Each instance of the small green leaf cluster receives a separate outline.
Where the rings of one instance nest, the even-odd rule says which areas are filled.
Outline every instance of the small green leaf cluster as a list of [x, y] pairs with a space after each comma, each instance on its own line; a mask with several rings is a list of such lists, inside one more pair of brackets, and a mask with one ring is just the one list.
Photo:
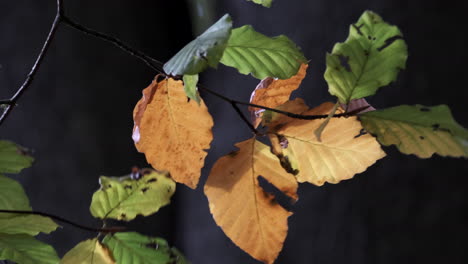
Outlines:
[[232, 29], [232, 20], [230, 16], [226, 14], [202, 34], [184, 47], [172, 58], [164, 65], [164, 70], [166, 74], [173, 76], [183, 76], [185, 90], [188, 97], [199, 102], [197, 90], [198, 74], [203, 71], [209, 66], [215, 68], [221, 63], [227, 66], [236, 68], [241, 74], [252, 74], [255, 78], [262, 79], [266, 77], [273, 77], [281, 79], [287, 79], [297, 73], [301, 64], [306, 60], [299, 48], [290, 39], [283, 35], [271, 38], [255, 31], [252, 26], [248, 25]]
[[[120, 177], [109, 177], [101, 176], [99, 180], [101, 187], [93, 194], [90, 210], [93, 216], [103, 220], [112, 219], [122, 221], [131, 221], [139, 215], [148, 216], [155, 213], [162, 207], [170, 203], [170, 199], [175, 191], [175, 183], [167, 173], [159, 172], [149, 169], [143, 169], [133, 174]], [[134, 232], [112, 232], [105, 235], [101, 242], [98, 238], [83, 241], [65, 255], [62, 261], [63, 264], [85, 263], [123, 263], [130, 263], [143, 264], [147, 263], [168, 264], [183, 264], [188, 263], [177, 249], [169, 247], [168, 243], [163, 239], [150, 237]]]
[[[40, 233], [49, 234], [57, 229], [58, 225], [49, 218], [38, 215], [34, 215], [10, 213], [0, 213], [0, 260], [10, 260], [18, 263], [31, 264], [47, 264], [58, 263], [59, 259], [54, 249], [51, 246], [33, 238]], [[29, 200], [23, 188], [19, 182], [9, 177], [2, 175], [6, 173], [11, 174], [16, 174], [32, 165], [33, 158], [27, 154], [27, 150], [9, 141], [0, 140], [0, 209], [4, 210], [27, 211], [31, 210]]]
[[[33, 214], [27, 195], [19, 182], [2, 174], [15, 174], [32, 165], [33, 159], [25, 149], [9, 141], [0, 141], [0, 211], [0, 260], [10, 260], [20, 264], [85, 264], [132, 263], [183, 264], [188, 263], [185, 258], [176, 248], [170, 247], [164, 239], [150, 237], [133, 232], [125, 232], [117, 233], [120, 229], [100, 229], [107, 232], [101, 242], [99, 237], [81, 242], [71, 250], [60, 260], [52, 246], [46, 244], [33, 237], [41, 233], [49, 234], [59, 227], [51, 218]], [[90, 208], [91, 214], [95, 217], [103, 220], [112, 219], [124, 221], [131, 221], [138, 215], [146, 216], [156, 213], [161, 207], [170, 203], [170, 199], [175, 191], [175, 183], [167, 173], [159, 172], [149, 169], [143, 169], [133, 174], [121, 177], [108, 177], [102, 176], [100, 180], [101, 188], [93, 194]]]

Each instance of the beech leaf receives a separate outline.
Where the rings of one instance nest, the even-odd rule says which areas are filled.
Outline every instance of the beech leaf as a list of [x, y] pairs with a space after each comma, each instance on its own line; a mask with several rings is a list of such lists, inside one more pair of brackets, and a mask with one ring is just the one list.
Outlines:
[[33, 237], [28, 235], [22, 234], [6, 234], [0, 233], [0, 260], [10, 260], [16, 262], [20, 264], [59, 264], [59, 259], [55, 251], [51, 246], [37, 240]]
[[[267, 110], [266, 110], [262, 118], [262, 123], [264, 126], [268, 126], [271, 130], [275, 130], [277, 126], [281, 126], [286, 123], [295, 119], [279, 113]], [[301, 114], [309, 110], [309, 107], [307, 106], [302, 98], [295, 98], [294, 100], [288, 101], [281, 105], [275, 108], [275, 109], [291, 113]]]
[[[270, 108], [274, 108], [288, 101], [292, 92], [298, 88], [306, 75], [306, 71], [308, 66], [307, 64], [302, 64], [297, 74], [286, 80], [276, 79], [269, 77], [265, 78], [260, 82], [252, 93], [250, 99], [250, 103], [265, 106]], [[252, 122], [256, 128], [261, 121], [264, 109], [254, 107], [250, 106], [249, 110], [251, 113], [252, 118]]]
[[187, 96], [188, 97], [193, 100], [195, 100], [199, 105], [201, 100], [201, 99], [198, 93], [197, 86], [197, 85], [199, 78], [198, 74], [194, 74], [196, 75], [184, 75], [183, 78], [184, 86], [184, 90]]
[[330, 93], [338, 97], [341, 103], [345, 104], [349, 103], [352, 99], [359, 99], [374, 94], [378, 88], [385, 86], [395, 80], [399, 71], [405, 67], [407, 56], [407, 47], [403, 39], [402, 34], [396, 26], [392, 26], [384, 22], [380, 16], [370, 11], [366, 11], [355, 24], [350, 25], [350, 32], [346, 41], [342, 43], [337, 43], [334, 47], [331, 54], [327, 54], [326, 62], [327, 66], [325, 74], [325, 78], [328, 83]]
[[93, 194], [90, 210], [92, 215], [97, 218], [104, 219], [110, 218], [119, 220], [128, 221], [132, 220], [138, 215], [148, 216], [156, 212], [162, 207], [170, 203], [170, 199], [175, 191], [175, 182], [171, 179], [167, 173], [162, 173], [151, 170], [147, 170], [140, 179], [136, 180], [132, 179], [127, 179], [121, 180], [103, 176], [100, 178], [101, 188]]
[[264, 191], [259, 184], [258, 177], [261, 176], [287, 195], [296, 200], [297, 183], [293, 175], [287, 173], [281, 166], [277, 158], [270, 151], [270, 147], [253, 138], [236, 144], [239, 150], [231, 153], [221, 158], [214, 164], [204, 188], [205, 193], [208, 198], [210, 210], [216, 222], [223, 230], [226, 235], [238, 246], [257, 260], [267, 263], [273, 263], [282, 248], [288, 230], [287, 219], [292, 213], [287, 211], [276, 202], [274, 196]]
[[230, 16], [226, 14], [202, 34], [188, 44], [166, 63], [163, 68], [166, 74], [174, 76], [179, 75], [194, 75], [199, 73], [206, 69], [209, 66], [216, 68], [221, 58], [226, 47], [227, 42], [231, 33], [232, 25], [232, 21]]
[[420, 105], [402, 105], [396, 107], [368, 112], [360, 115], [360, 119], [364, 127], [371, 133], [375, 135], [380, 143], [386, 146], [392, 145], [396, 145], [399, 151], [405, 154], [413, 154], [421, 158], [429, 158], [435, 153], [442, 156], [463, 157], [468, 157], [468, 130], [464, 128], [455, 121], [449, 109], [446, 105], [441, 105], [432, 107], [428, 107]]
[[[380, 146], [374, 137], [366, 133], [356, 117], [346, 117], [336, 118], [331, 118], [326, 129], [322, 134], [320, 142], [313, 133], [324, 121], [320, 119], [316, 120], [284, 119], [288, 122], [276, 126], [270, 132], [274, 133], [284, 141], [286, 141], [281, 148], [284, 156], [291, 162], [292, 166], [298, 170], [296, 177], [299, 182], [309, 182], [318, 186], [322, 185], [326, 182], [333, 183], [337, 183], [343, 180], [352, 178], [356, 174], [364, 171], [378, 160], [384, 157], [385, 153], [381, 150]], [[325, 103], [315, 108], [301, 113], [307, 115], [319, 115], [328, 114], [335, 105], [332, 103]]]
[[274, 0], [248, 0], [246, 1], [251, 1], [257, 4], [259, 4], [265, 7], [271, 7], [272, 1]]
[[[23, 188], [20, 183], [15, 180], [9, 178], [4, 176], [0, 175], [0, 209], [9, 210], [23, 210], [27, 211], [32, 209], [29, 204], [29, 200]], [[10, 214], [0, 213], [0, 219], [6, 218], [10, 218], [17, 214]]]
[[272, 77], [282, 79], [288, 79], [297, 73], [302, 63], [307, 61], [300, 50], [290, 39], [283, 35], [271, 38], [255, 31], [250, 24], [239, 28], [233, 29], [226, 48], [220, 62], [225, 65], [236, 68], [242, 74], [252, 74], [255, 78], [262, 79], [268, 77]]
[[170, 248], [164, 239], [149, 237], [133, 232], [121, 232], [112, 235], [108, 235], [103, 239], [103, 243], [110, 249], [117, 264], [125, 264], [129, 263], [136, 264], [186, 264], [187, 262], [183, 256], [174, 248]]
[[26, 234], [35, 236], [41, 232], [44, 233], [49, 234], [54, 231], [59, 227], [53, 220], [48, 217], [44, 217], [39, 215], [26, 215], [22, 214], [12, 215], [10, 214], [8, 217], [0, 218], [0, 233], [13, 234]]
[[134, 121], [133, 138], [138, 151], [144, 153], [148, 162], [157, 170], [169, 171], [172, 178], [177, 182], [185, 184], [191, 188], [196, 188], [208, 149], [213, 138], [212, 131], [213, 121], [202, 99], [199, 104], [192, 100], [188, 101], [183, 89], [183, 82], [168, 78], [159, 82], [155, 80], [150, 86], [143, 90], [143, 98], [136, 104], [134, 112]]
[[115, 262], [111, 255], [112, 253], [95, 238], [80, 242], [80, 243], [68, 252], [65, 255], [59, 264], [114, 264]]
[[25, 150], [21, 147], [10, 141], [0, 140], [0, 173], [11, 173], [18, 174], [22, 169], [30, 167], [33, 161], [33, 158], [27, 154]]

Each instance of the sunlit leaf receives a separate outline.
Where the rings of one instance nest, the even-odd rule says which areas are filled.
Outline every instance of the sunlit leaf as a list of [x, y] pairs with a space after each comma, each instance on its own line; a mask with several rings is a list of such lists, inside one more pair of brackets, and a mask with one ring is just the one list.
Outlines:
[[265, 7], [271, 7], [272, 1], [274, 0], [248, 0], [246, 1], [251, 1], [257, 4], [259, 4]]
[[232, 33], [220, 62], [227, 66], [233, 67], [243, 74], [252, 74], [255, 78], [262, 79], [268, 77], [272, 77], [282, 79], [288, 79], [297, 73], [302, 63], [307, 62], [299, 48], [289, 39], [283, 35], [271, 38], [255, 31], [250, 24], [242, 27], [234, 29]]
[[[272, 77], [268, 77], [262, 80], [251, 94], [250, 103], [260, 105], [271, 108], [274, 108], [288, 101], [292, 92], [297, 89], [300, 85], [305, 76], [308, 65], [303, 63], [297, 74], [290, 78], [285, 80], [270, 78]], [[253, 107], [249, 107], [249, 111], [251, 112], [252, 116], [252, 120], [255, 127], [257, 127], [261, 121], [264, 110], [259, 108]]]
[[[29, 199], [25, 193], [23, 188], [20, 183], [14, 180], [4, 176], [0, 175], [0, 209], [9, 210], [31, 210], [29, 203]], [[0, 213], [0, 219], [5, 218], [9, 218], [14, 215], [10, 214]]]
[[174, 76], [179, 75], [194, 75], [199, 73], [206, 69], [208, 66], [217, 67], [220, 60], [226, 47], [227, 42], [231, 33], [232, 23], [231, 17], [227, 14], [226, 14], [202, 34], [183, 48], [172, 58], [164, 65], [164, 70], [166, 74]]
[[187, 263], [184, 257], [177, 250], [170, 248], [164, 239], [149, 237], [133, 232], [126, 232], [124, 233], [117, 233], [112, 235], [108, 235], [103, 239], [103, 243], [110, 249], [117, 264], [125, 264], [129, 263], [136, 264], [183, 264]]
[[51, 246], [37, 240], [33, 237], [28, 235], [20, 234], [4, 234], [0, 233], [0, 260], [10, 260], [18, 263], [19, 264], [55, 264], [59, 263], [59, 259], [55, 251]]
[[[356, 117], [331, 118], [326, 129], [322, 134], [322, 141], [318, 140], [313, 132], [316, 129], [323, 123], [322, 119], [315, 120], [285, 119], [286, 123], [280, 124], [273, 128], [271, 132], [276, 133], [282, 142], [283, 155], [292, 163], [292, 166], [298, 170], [297, 179], [300, 182], [309, 182], [319, 186], [326, 182], [333, 183], [337, 183], [343, 180], [352, 178], [356, 174], [364, 171], [378, 160], [384, 157], [385, 153], [381, 150], [380, 146], [374, 137], [366, 133]], [[331, 103], [325, 103], [315, 108], [301, 113], [307, 115], [319, 115], [328, 114], [335, 104]]]
[[0, 140], [0, 173], [15, 173], [13, 174], [19, 173], [22, 169], [30, 167], [33, 161], [33, 158], [27, 154], [23, 148], [9, 141]]
[[201, 99], [198, 93], [197, 86], [197, 85], [199, 78], [198, 74], [194, 74], [196, 75], [184, 75], [183, 78], [184, 86], [184, 90], [187, 96], [188, 97], [193, 100], [195, 100], [199, 105], [201, 100]]
[[21, 234], [36, 235], [40, 233], [40, 232], [48, 234], [56, 230], [59, 226], [53, 221], [49, 218], [38, 215], [31, 215], [19, 214], [17, 215], [9, 215], [8, 218], [4, 217], [4, 218], [0, 217], [0, 233], [13, 234]]
[[273, 263], [282, 248], [288, 230], [287, 219], [292, 214], [277, 203], [274, 196], [264, 191], [259, 184], [258, 177], [261, 176], [287, 195], [295, 200], [297, 199], [297, 183], [293, 175], [287, 173], [281, 166], [276, 156], [271, 153], [269, 147], [253, 138], [236, 144], [239, 150], [231, 153], [221, 158], [214, 164], [204, 189], [209, 201], [210, 210], [216, 222], [223, 230], [226, 235], [238, 246], [256, 259], [268, 263]]
[[105, 219], [110, 218], [120, 220], [129, 221], [134, 219], [138, 215], [148, 216], [158, 211], [160, 207], [164, 206], [170, 203], [170, 199], [175, 191], [175, 182], [165, 173], [160, 173], [149, 169], [140, 179], [136, 180], [128, 179], [120, 180], [102, 176], [100, 179], [101, 184], [101, 188], [94, 193], [90, 209], [92, 215], [97, 218]]
[[463, 157], [468, 157], [468, 130], [459, 125], [453, 118], [449, 108], [445, 105], [430, 107], [418, 105], [411, 106], [407, 105], [403, 105], [386, 109], [369, 112], [360, 115], [360, 119], [363, 125], [368, 131], [376, 136], [380, 143], [387, 146], [394, 145], [404, 154], [414, 154], [421, 158], [426, 158], [430, 157], [435, 153], [442, 156]]
[[374, 94], [378, 88], [385, 86], [395, 80], [399, 71], [405, 68], [407, 56], [407, 47], [398, 28], [385, 23], [380, 16], [370, 11], [366, 11], [355, 24], [350, 25], [350, 32], [348, 38], [345, 42], [336, 44], [331, 54], [327, 54], [327, 68], [325, 73], [325, 77], [329, 86], [329, 92], [339, 98], [340, 102], [346, 104], [352, 100], [365, 97]]
[[90, 239], [80, 243], [68, 252], [66, 254], [61, 261], [60, 264], [113, 264], [115, 263], [111, 255], [112, 253], [97, 240], [99, 239]]
[[203, 100], [199, 104], [193, 100], [188, 101], [183, 89], [183, 83], [170, 78], [159, 82], [155, 80], [150, 86], [143, 90], [143, 98], [136, 104], [134, 112], [134, 123], [133, 138], [138, 151], [144, 153], [148, 162], [157, 170], [169, 171], [172, 178], [176, 181], [187, 185], [192, 188], [196, 187], [200, 176], [200, 172], [202, 167], [213, 137], [211, 129], [213, 125], [213, 121]]

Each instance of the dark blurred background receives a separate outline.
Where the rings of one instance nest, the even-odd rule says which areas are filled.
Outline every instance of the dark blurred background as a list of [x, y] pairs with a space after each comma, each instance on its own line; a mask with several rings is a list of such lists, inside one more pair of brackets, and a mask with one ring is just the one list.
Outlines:
[[[335, 43], [346, 39], [349, 25], [368, 9], [377, 12], [388, 22], [399, 26], [409, 47], [409, 57], [406, 70], [400, 73], [398, 81], [381, 90], [368, 100], [377, 108], [418, 103], [427, 105], [448, 104], [459, 123], [468, 128], [468, 117], [466, 108], [468, 44], [466, 25], [468, 5], [461, 1], [352, 0], [342, 1], [323, 0], [297, 1], [275, 0], [270, 10], [245, 1], [188, 0], [184, 1], [65, 0], [68, 15], [84, 25], [117, 37], [161, 61], [166, 61], [193, 38], [193, 32], [200, 31], [226, 13], [230, 13], [236, 27], [251, 23], [258, 31], [270, 36], [285, 34], [299, 45], [310, 62], [307, 78], [295, 96], [302, 96], [311, 107], [333, 98], [328, 94], [326, 83], [322, 77], [325, 70], [325, 55]], [[85, 35], [65, 26], [61, 26], [34, 83], [21, 99], [18, 106], [0, 129], [0, 136], [32, 149], [37, 162], [18, 177], [25, 187], [34, 209], [60, 215], [86, 225], [98, 226], [99, 222], [91, 217], [89, 210], [91, 195], [98, 187], [98, 175], [114, 176], [128, 174], [132, 165], [147, 166], [144, 157], [135, 150], [131, 137], [133, 107], [156, 73], [141, 62], [109, 44]], [[325, 264], [348, 263], [468, 263], [468, 164], [466, 160], [435, 157], [427, 161], [404, 155], [392, 148], [385, 148], [388, 156], [352, 180], [319, 188], [309, 184], [300, 185], [300, 199], [294, 207], [295, 214], [289, 219], [289, 232], [284, 247], [276, 263], [314, 263]], [[202, 93], [215, 120], [214, 138], [198, 189], [194, 191], [180, 185], [171, 205], [150, 218], [139, 218], [130, 224], [131, 228], [148, 235], [165, 237], [173, 245], [181, 249], [194, 264], [227, 263], [257, 263], [230, 241], [212, 219], [202, 188], [212, 164], [221, 156], [233, 150], [233, 144], [250, 136], [249, 131], [227, 103]], [[55, 0], [0, 0], [0, 98], [9, 98], [23, 81], [42, 45], [55, 13]], [[236, 99], [248, 101], [251, 91], [258, 82], [254, 78], [237, 74], [235, 70], [220, 66], [218, 70], [210, 70], [202, 75], [202, 82], [210, 88]], [[39, 238], [54, 245], [60, 255], [93, 234], [65, 225], [63, 229]]]

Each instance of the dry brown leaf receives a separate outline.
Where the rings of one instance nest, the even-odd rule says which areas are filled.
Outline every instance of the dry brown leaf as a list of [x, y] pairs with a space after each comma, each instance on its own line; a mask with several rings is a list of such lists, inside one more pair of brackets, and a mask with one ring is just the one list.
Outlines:
[[209, 201], [210, 210], [216, 222], [233, 242], [253, 257], [265, 263], [273, 263], [282, 248], [288, 230], [287, 219], [291, 214], [276, 202], [273, 195], [267, 193], [259, 186], [258, 175], [263, 177], [291, 198], [297, 200], [297, 183], [293, 175], [286, 173], [275, 156], [270, 152], [270, 148], [253, 138], [236, 144], [239, 150], [220, 158], [214, 165], [205, 186], [205, 193]]
[[[270, 130], [274, 130], [278, 125], [282, 125], [291, 121], [295, 119], [285, 115], [271, 111], [266, 111], [263, 116], [262, 121], [264, 126], [269, 126]], [[287, 102], [275, 108], [278, 110], [296, 114], [301, 114], [309, 110], [309, 107], [307, 106], [302, 98], [298, 98]]]
[[[288, 101], [292, 92], [297, 89], [300, 85], [305, 76], [308, 65], [306, 64], [302, 64], [297, 74], [288, 79], [284, 80], [268, 77], [262, 80], [251, 94], [250, 103], [264, 106], [274, 108]], [[252, 117], [252, 122], [256, 128], [260, 123], [262, 118], [262, 114], [264, 110], [259, 108], [253, 107], [249, 107]]]
[[157, 170], [166, 170], [170, 172], [172, 178], [177, 182], [185, 184], [191, 188], [196, 188], [200, 175], [200, 171], [204, 164], [204, 160], [207, 154], [205, 150], [209, 149], [213, 137], [211, 129], [213, 125], [213, 120], [202, 100], [200, 106], [193, 100], [188, 100], [184, 90], [182, 81], [178, 81], [171, 78], [167, 78], [159, 82], [155, 79], [150, 86], [143, 90], [143, 98], [136, 104], [134, 112], [134, 120], [135, 124], [132, 137], [139, 152], [145, 153], [147, 161]]
[[[276, 131], [270, 131], [287, 140], [287, 144], [283, 144], [283, 155], [287, 157], [293, 168], [298, 170], [297, 179], [300, 182], [309, 182], [319, 186], [323, 185], [326, 182], [333, 183], [337, 183], [343, 180], [352, 178], [356, 174], [364, 171], [379, 159], [383, 158], [385, 154], [374, 137], [366, 133], [356, 117], [340, 118], [332, 118], [322, 136], [322, 141], [318, 141], [313, 132], [324, 122], [321, 119], [313, 120], [288, 119], [288, 122], [281, 125], [277, 125]], [[319, 115], [328, 114], [335, 105], [332, 103], [325, 103], [302, 114], [309, 115]], [[275, 149], [280, 148], [276, 145]], [[275, 140], [271, 143], [275, 144]]]

